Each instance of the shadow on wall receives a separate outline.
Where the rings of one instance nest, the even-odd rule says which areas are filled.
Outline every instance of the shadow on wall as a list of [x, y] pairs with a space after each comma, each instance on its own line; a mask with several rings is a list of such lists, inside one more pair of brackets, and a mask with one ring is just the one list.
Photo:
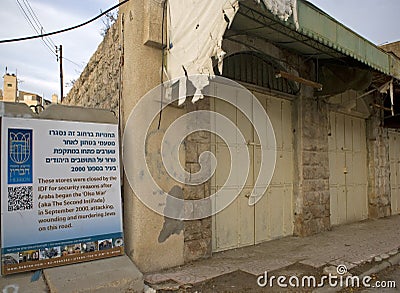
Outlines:
[[[183, 229], [184, 225], [183, 220], [172, 219], [164, 216], [164, 223], [159, 235], [158, 240], [159, 244], [165, 242], [169, 237], [175, 234], [179, 235]], [[164, 214], [172, 215], [172, 214], [176, 216], [176, 218], [182, 218], [183, 214], [183, 201], [181, 207], [176, 207], [176, 203], [175, 205], [172, 204], [172, 200], [167, 196], [166, 205], [164, 209]], [[183, 192], [182, 188], [178, 186], [174, 186], [169, 192], [169, 196], [170, 195], [176, 198], [183, 199]]]

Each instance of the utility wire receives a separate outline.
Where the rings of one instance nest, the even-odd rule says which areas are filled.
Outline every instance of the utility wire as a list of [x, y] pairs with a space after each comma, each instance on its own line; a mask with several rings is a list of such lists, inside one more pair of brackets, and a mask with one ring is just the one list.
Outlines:
[[[40, 34], [41, 32], [41, 26], [37, 24], [37, 22], [32, 15], [26, 3], [24, 2], [23, 3], [27, 9], [25, 9], [19, 1], [20, 0], [16, 0], [20, 8], [20, 9], [24, 15], [25, 18], [34, 30], [36, 33]], [[45, 46], [50, 50], [52, 54], [56, 55], [52, 49], [52, 44], [48, 44], [50, 43], [46, 42], [46, 39], [42, 38], [42, 40]], [[31, 21], [31, 19], [28, 15], [28, 13], [31, 15], [32, 18], [35, 23], [35, 24]], [[22, 1], [27, 1], [28, 0], [24, 0]], [[27, 13], [26, 10], [27, 10], [29, 12]], [[36, 24], [36, 26], [34, 25]]]
[[[19, 0], [16, 0], [17, 3], [20, 9], [24, 16], [24, 17], [31, 26], [36, 33], [40, 34], [40, 33], [35, 26], [22, 5]], [[43, 43], [51, 53], [51, 54], [56, 56], [56, 54], [52, 49], [48, 43], [43, 39], [42, 38]]]
[[110, 8], [96, 16], [89, 20], [85, 22], [75, 26], [67, 28], [52, 32], [48, 33], [41, 34], [33, 36], [15, 38], [11, 39], [8, 39], [0, 40], [0, 44], [4, 43], [8, 43], [22, 41], [46, 37], [53, 35], [62, 33], [79, 28], [88, 24], [98, 19], [109, 12], [122, 5], [130, 1], [131, 0], [125, 0]]
[[[35, 17], [36, 15], [33, 11], [28, 1], [27, 3], [27, 0], [22, 0], [23, 3], [27, 9], [28, 12], [31, 17], [34, 21], [37, 27], [40, 29], [43, 26], [39, 23], [41, 22], [38, 22], [37, 17]], [[18, 0], [17, 1], [18, 3]]]
[[[38, 17], [32, 8], [28, 0], [23, 0], [23, 1], [25, 4], [29, 13], [32, 17], [32, 18], [35, 22], [36, 23], [38, 28], [40, 29], [41, 33], [46, 32], [44, 29], [44, 28]], [[49, 36], [47, 39], [51, 44], [54, 47], [56, 47], [55, 43], [53, 41]]]
[[83, 68], [83, 65], [81, 64], [79, 64], [73, 61], [72, 60], [65, 57], [63, 57], [61, 58], [75, 65], [80, 68]]

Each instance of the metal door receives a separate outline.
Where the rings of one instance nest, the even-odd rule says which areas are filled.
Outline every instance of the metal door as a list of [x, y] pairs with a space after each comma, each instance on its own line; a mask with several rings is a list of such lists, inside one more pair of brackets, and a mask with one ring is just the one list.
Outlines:
[[363, 119], [334, 112], [330, 112], [330, 131], [329, 142], [330, 196], [331, 224], [335, 225], [363, 220], [368, 217], [367, 180], [367, 159], [366, 136], [365, 120]]
[[[267, 111], [273, 125], [277, 141], [277, 160], [275, 172], [271, 184], [263, 198], [254, 206], [248, 206], [248, 197], [254, 185], [260, 167], [261, 145], [250, 121], [235, 107], [218, 99], [212, 99], [212, 109], [233, 121], [245, 138], [247, 145], [240, 145], [235, 141], [224, 143], [220, 138], [216, 137], [212, 140], [212, 149], [216, 156], [218, 164], [215, 174], [212, 179], [212, 193], [219, 189], [225, 182], [229, 172], [236, 172], [229, 168], [230, 158], [229, 149], [242, 148], [247, 148], [250, 156], [250, 168], [245, 186], [233, 203], [213, 217], [213, 251], [219, 251], [251, 245], [267, 240], [292, 234], [293, 230], [292, 206], [293, 180], [293, 144], [291, 120], [291, 102], [262, 94], [254, 93], [263, 106]], [[226, 89], [231, 91], [237, 100], [237, 104], [242, 108], [254, 109], [251, 99], [245, 96], [250, 94], [240, 89]], [[240, 186], [229, 186], [226, 193], [237, 192]], [[215, 200], [218, 207], [218, 195]], [[269, 142], [265, 147], [269, 147]]]
[[[258, 243], [293, 234], [293, 175], [294, 170], [293, 155], [292, 107], [292, 102], [284, 99], [280, 99], [275, 97], [256, 95], [264, 106], [272, 123], [275, 132], [276, 144], [276, 162], [274, 174], [271, 183], [266, 192], [266, 195], [259, 201], [255, 207], [255, 217], [256, 221], [255, 230], [255, 243]], [[259, 170], [260, 154], [261, 152], [257, 149], [255, 153], [255, 170]]]

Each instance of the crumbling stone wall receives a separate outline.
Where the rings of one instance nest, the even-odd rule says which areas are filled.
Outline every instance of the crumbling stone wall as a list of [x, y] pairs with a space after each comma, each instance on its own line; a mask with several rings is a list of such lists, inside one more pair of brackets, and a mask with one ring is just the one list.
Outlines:
[[[184, 222], [184, 259], [186, 263], [194, 260], [211, 256], [212, 246], [212, 217], [199, 220], [187, 221]], [[193, 173], [197, 173], [200, 169], [199, 158], [200, 154], [206, 151], [211, 151], [211, 135], [209, 132], [199, 131], [188, 136], [185, 141], [186, 155], [186, 171]], [[185, 185], [184, 190], [184, 196], [185, 200], [196, 200], [205, 198], [210, 196], [211, 181], [210, 180], [202, 184], [193, 186], [189, 185]], [[190, 102], [185, 103], [187, 112], [203, 110], [210, 110], [210, 98], [204, 98], [203, 100], [199, 101], [194, 104]]]
[[369, 218], [378, 218], [390, 216], [391, 212], [390, 193], [391, 195], [390, 186], [390, 170], [389, 147], [389, 138], [388, 129], [382, 127], [380, 110], [375, 110], [367, 121], [367, 138], [368, 160], [368, 196]]
[[329, 179], [328, 131], [328, 106], [320, 100], [313, 97], [313, 89], [303, 86], [301, 96], [295, 102], [294, 113], [295, 145], [296, 150], [295, 161], [296, 169], [294, 179], [294, 199], [295, 203], [294, 220], [294, 234], [298, 236], [307, 236], [330, 229], [330, 202]]
[[111, 26], [102, 42], [98, 47], [96, 51], [81, 74], [78, 80], [77, 79], [68, 94], [64, 99], [62, 103], [68, 105], [75, 105], [96, 108], [100, 108], [112, 111], [118, 116], [118, 111], [120, 83], [120, 74], [121, 70], [120, 61], [120, 55], [119, 28], [118, 21]]

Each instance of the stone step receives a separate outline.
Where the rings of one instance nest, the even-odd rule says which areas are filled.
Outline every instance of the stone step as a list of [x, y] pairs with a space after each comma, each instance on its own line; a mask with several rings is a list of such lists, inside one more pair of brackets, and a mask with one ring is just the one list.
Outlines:
[[44, 270], [44, 276], [51, 293], [77, 292], [81, 293], [86, 292], [143, 292], [144, 288], [144, 283], [142, 274], [131, 260], [126, 256], [120, 256], [106, 259], [47, 269]]

